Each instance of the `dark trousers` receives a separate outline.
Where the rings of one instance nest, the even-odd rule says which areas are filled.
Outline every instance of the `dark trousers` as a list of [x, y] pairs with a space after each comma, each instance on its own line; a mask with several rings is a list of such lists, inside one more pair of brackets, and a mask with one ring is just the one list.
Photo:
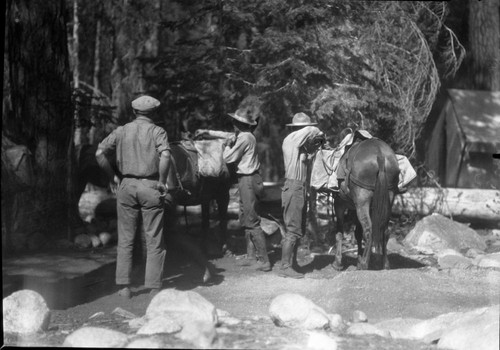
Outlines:
[[117, 191], [118, 240], [117, 251], [116, 284], [121, 285], [131, 284], [132, 261], [134, 238], [138, 230], [139, 214], [142, 214], [142, 222], [146, 238], [147, 253], [145, 279], [145, 287], [150, 288], [160, 288], [162, 283], [163, 270], [166, 252], [163, 242], [164, 220], [164, 204], [159, 192], [155, 187], [158, 181], [154, 180], [129, 178], [124, 178], [121, 183]]
[[301, 181], [289, 179], [286, 179], [282, 191], [282, 202], [283, 216], [286, 230], [285, 239], [295, 244], [295, 242], [304, 236], [305, 227], [304, 222], [306, 206], [305, 207], [306, 199], [306, 189], [305, 184]]
[[241, 225], [245, 231], [245, 233], [253, 237], [256, 235], [265, 235], [260, 225], [261, 219], [257, 211], [259, 200], [263, 193], [264, 188], [261, 176], [258, 172], [251, 175], [238, 175], [238, 185], [240, 197], [240, 203], [239, 220]]

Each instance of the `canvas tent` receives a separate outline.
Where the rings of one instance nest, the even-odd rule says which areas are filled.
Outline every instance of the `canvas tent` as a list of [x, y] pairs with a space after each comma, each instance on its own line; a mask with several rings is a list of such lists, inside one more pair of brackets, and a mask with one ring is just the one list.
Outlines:
[[499, 160], [493, 158], [492, 154], [500, 152], [500, 92], [480, 91], [449, 89], [444, 107], [441, 111], [426, 147], [425, 162], [428, 170], [432, 170], [437, 177], [442, 187], [471, 188], [500, 189], [500, 167]]

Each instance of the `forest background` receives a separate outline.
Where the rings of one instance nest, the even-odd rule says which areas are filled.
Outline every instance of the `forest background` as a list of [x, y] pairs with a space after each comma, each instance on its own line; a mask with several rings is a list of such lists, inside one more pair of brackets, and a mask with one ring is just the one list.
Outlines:
[[130, 102], [140, 94], [151, 94], [160, 100], [164, 126], [173, 142], [197, 128], [231, 129], [227, 113], [243, 107], [248, 109], [260, 123], [255, 133], [265, 181], [279, 181], [283, 175], [281, 143], [287, 132], [285, 126], [296, 112], [305, 112], [316, 120], [332, 145], [338, 144], [345, 128], [364, 128], [389, 143], [397, 153], [406, 155], [417, 168], [421, 163], [419, 149], [425, 124], [441, 91], [448, 87], [499, 91], [500, 87], [500, 57], [499, 0], [410, 1], [268, 0], [239, 1], [235, 0], [114, 0], [104, 1], [58, 0], [8, 0], [5, 4], [4, 80], [2, 134], [16, 143], [26, 145], [33, 156], [35, 180], [29, 191], [11, 197], [2, 185], [2, 208], [6, 198], [13, 200], [8, 206], [14, 210], [7, 219], [19, 225], [13, 228], [27, 236], [37, 233], [47, 237], [71, 228], [77, 200], [72, 198], [76, 158], [81, 145], [96, 144], [114, 128], [133, 119]]

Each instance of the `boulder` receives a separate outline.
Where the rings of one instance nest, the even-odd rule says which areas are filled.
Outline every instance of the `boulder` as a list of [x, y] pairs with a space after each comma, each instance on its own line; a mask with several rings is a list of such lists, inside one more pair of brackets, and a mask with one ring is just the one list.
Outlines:
[[473, 260], [474, 265], [485, 268], [491, 268], [500, 269], [500, 253], [493, 253], [491, 254], [479, 255]]
[[47, 330], [50, 320], [50, 311], [43, 297], [37, 292], [30, 290], [20, 290], [3, 299], [3, 332], [8, 333], [29, 334]]
[[74, 242], [77, 248], [83, 249], [87, 249], [91, 247], [92, 245], [92, 241], [90, 237], [86, 234], [80, 234], [75, 237]]
[[269, 313], [272, 320], [277, 326], [284, 327], [308, 329], [323, 329], [329, 327], [330, 319], [327, 313], [321, 308], [308, 299], [300, 295], [291, 293], [285, 293], [274, 298], [271, 302], [269, 309]]
[[164, 343], [161, 338], [157, 337], [147, 337], [145, 338], [139, 338], [131, 340], [127, 345], [126, 348], [145, 349], [151, 349], [155, 348], [164, 349], [166, 348]]
[[203, 348], [208, 348], [213, 344], [217, 334], [214, 322], [209, 322], [197, 320], [192, 321], [184, 324], [182, 330], [174, 335], [180, 339], [191, 343], [198, 347]]
[[103, 328], [93, 327], [85, 327], [77, 330], [70, 334], [65, 340], [62, 346], [65, 347], [98, 347], [103, 348], [124, 347], [129, 339], [126, 334], [116, 331]]
[[465, 225], [449, 219], [439, 214], [433, 214], [420, 220], [405, 238], [403, 242], [406, 245], [425, 252], [431, 251], [435, 253], [445, 249], [453, 249], [457, 251], [466, 250], [472, 248], [482, 250], [486, 250], [486, 244], [481, 236], [478, 235], [477, 232]]
[[330, 314], [328, 315], [329, 319], [329, 327], [332, 331], [336, 331], [340, 332], [344, 330], [345, 326], [346, 326], [340, 314]]
[[158, 316], [147, 320], [143, 326], [137, 331], [137, 334], [147, 334], [147, 335], [163, 333], [169, 333], [167, 334], [179, 332], [183, 328], [180, 324], [168, 317], [162, 316]]
[[389, 338], [391, 337], [390, 332], [387, 330], [381, 329], [371, 324], [365, 323], [354, 323], [346, 330], [347, 334], [354, 335], [377, 335], [382, 337]]
[[165, 316], [170, 318], [182, 325], [196, 321], [200, 321], [210, 323], [215, 326], [218, 322], [217, 312], [215, 306], [199, 294], [192, 291], [180, 291], [172, 289], [167, 289], [159, 292], [151, 301], [146, 311], [146, 319], [152, 319], [159, 316]]
[[336, 350], [338, 347], [337, 340], [333, 338], [322, 332], [314, 331], [310, 331], [308, 340], [307, 345], [307, 349], [314, 350]]
[[415, 325], [423, 321], [422, 319], [408, 318], [402, 319], [404, 318], [394, 318], [396, 319], [391, 319], [379, 322], [373, 325], [380, 329], [389, 331], [391, 337], [395, 339], [412, 339], [411, 329]]
[[471, 267], [472, 265], [472, 260], [469, 259], [460, 255], [445, 255], [438, 258], [438, 264], [441, 269], [447, 269], [451, 268], [456, 269], [466, 269]]
[[368, 322], [368, 319], [366, 315], [363, 311], [358, 310], [354, 310], [352, 314], [352, 321], [353, 323]]
[[440, 315], [434, 318], [422, 321], [416, 324], [410, 328], [407, 334], [408, 335], [407, 339], [412, 339], [421, 341], [427, 343], [431, 343], [436, 341], [443, 337], [444, 334], [446, 334], [454, 329], [458, 329], [462, 327], [462, 325], [470, 325], [477, 321], [479, 325], [481, 317], [489, 317], [496, 312], [496, 316], [498, 320], [498, 304], [497, 306], [481, 308], [465, 312], [453, 312]]
[[472, 317], [467, 317], [457, 322], [451, 327], [444, 331], [438, 343], [438, 348], [461, 350], [473, 349], [492, 350], [497, 350], [500, 348], [499, 339], [499, 329], [500, 325], [499, 318], [499, 305], [485, 309]]

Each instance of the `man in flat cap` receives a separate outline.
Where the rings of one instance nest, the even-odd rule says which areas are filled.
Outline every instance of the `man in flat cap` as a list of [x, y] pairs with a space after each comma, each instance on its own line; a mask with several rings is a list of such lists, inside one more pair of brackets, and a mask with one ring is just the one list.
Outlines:
[[[133, 246], [140, 215], [142, 216], [142, 223], [146, 237], [147, 255], [145, 277], [145, 287], [151, 290], [151, 294], [155, 294], [161, 289], [164, 263], [166, 252], [164, 246], [164, 201], [167, 191], [166, 183], [170, 165], [170, 148], [167, 135], [164, 129], [154, 124], [157, 119], [157, 112], [160, 102], [151, 96], [142, 96], [131, 102], [136, 118], [131, 122], [117, 128], [102, 141], [98, 146], [96, 157], [99, 164], [116, 184], [118, 233], [116, 277], [116, 284], [123, 287], [118, 294], [126, 298], [131, 298], [130, 285], [131, 281], [132, 259]], [[115, 156], [116, 166], [119, 173], [115, 173], [107, 157]]]
[[245, 231], [245, 237], [250, 240], [254, 244], [257, 256], [257, 260], [247, 264], [259, 271], [270, 271], [271, 267], [267, 252], [265, 235], [260, 225], [261, 219], [257, 211], [259, 199], [263, 193], [263, 183], [260, 171], [260, 164], [256, 147], [257, 143], [255, 137], [252, 133], [257, 123], [244, 109], [240, 109], [233, 113], [228, 114], [233, 118], [232, 120], [236, 135], [236, 139], [230, 147], [227, 143], [223, 153], [224, 161], [229, 164], [234, 163], [237, 168], [238, 186], [240, 197], [240, 210], [239, 217], [240, 223]]
[[324, 134], [316, 127], [317, 123], [311, 122], [310, 118], [304, 113], [295, 114], [291, 123], [286, 125], [292, 128], [292, 132], [284, 139], [282, 146], [285, 170], [285, 181], [282, 190], [282, 203], [283, 215], [286, 231], [285, 236], [282, 241], [282, 254], [281, 265], [277, 274], [283, 277], [298, 278], [304, 278], [303, 274], [295, 270], [292, 265], [296, 264], [296, 258], [295, 254], [297, 241], [303, 237], [305, 232], [305, 216], [308, 172], [311, 161], [311, 155], [315, 153], [316, 149], [315, 145], [319, 145], [324, 139]]

